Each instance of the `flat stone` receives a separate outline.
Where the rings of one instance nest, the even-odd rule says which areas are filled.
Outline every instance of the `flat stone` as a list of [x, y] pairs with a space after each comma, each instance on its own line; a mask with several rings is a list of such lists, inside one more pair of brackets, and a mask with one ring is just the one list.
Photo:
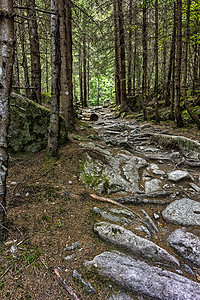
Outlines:
[[154, 179], [145, 182], [145, 193], [148, 193], [146, 194], [153, 192], [155, 192], [161, 189], [160, 185], [161, 181], [157, 179], [154, 178]]
[[119, 211], [118, 216], [113, 213], [110, 213], [104, 209], [99, 209], [101, 208], [94, 207], [93, 209], [93, 213], [95, 213], [99, 215], [104, 219], [110, 220], [112, 222], [118, 223], [122, 224], [127, 225], [131, 224], [133, 220], [129, 219], [123, 215], [122, 211], [120, 215], [120, 212]]
[[187, 198], [182, 198], [182, 199], [174, 201], [175, 202], [170, 203], [162, 213], [162, 216], [164, 220], [170, 223], [186, 226], [193, 226], [197, 225], [200, 226], [200, 202], [195, 201]]
[[200, 300], [200, 284], [186, 278], [175, 273], [156, 267], [150, 267], [147, 263], [134, 259], [131, 257], [118, 252], [113, 253], [109, 252], [105, 252], [95, 257], [92, 261], [84, 263], [87, 267], [93, 266], [97, 268], [97, 272], [115, 282], [119, 286], [127, 291], [128, 291], [149, 297], [152, 299], [163, 300]]
[[200, 238], [197, 236], [182, 229], [176, 229], [168, 238], [168, 242], [173, 249], [185, 259], [189, 262], [195, 266], [200, 267]]
[[191, 179], [191, 178], [190, 174], [186, 171], [179, 170], [175, 170], [175, 171], [170, 172], [167, 174], [168, 178], [168, 180], [175, 182], [177, 182], [184, 179]]
[[165, 250], [154, 243], [146, 239], [140, 237], [136, 235], [131, 231], [117, 225], [105, 222], [101, 222], [94, 225], [94, 230], [103, 241], [109, 242], [119, 247], [121, 247], [128, 251], [131, 255], [148, 260], [154, 261], [155, 262], [173, 266], [174, 267], [179, 268], [179, 263], [177, 259], [171, 255]]

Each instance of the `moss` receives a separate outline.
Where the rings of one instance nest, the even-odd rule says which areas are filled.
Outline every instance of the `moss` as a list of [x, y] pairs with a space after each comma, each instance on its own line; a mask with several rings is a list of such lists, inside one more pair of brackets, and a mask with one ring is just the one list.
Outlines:
[[[18, 94], [12, 93], [10, 97], [11, 113], [11, 123], [9, 129], [9, 150], [12, 152], [37, 152], [41, 150], [46, 148], [47, 144], [48, 134], [48, 130], [50, 115], [50, 111], [46, 108]], [[59, 136], [59, 143], [61, 144], [65, 143], [68, 139], [67, 128], [64, 120], [60, 115], [60, 122], [59, 127], [60, 131]]]

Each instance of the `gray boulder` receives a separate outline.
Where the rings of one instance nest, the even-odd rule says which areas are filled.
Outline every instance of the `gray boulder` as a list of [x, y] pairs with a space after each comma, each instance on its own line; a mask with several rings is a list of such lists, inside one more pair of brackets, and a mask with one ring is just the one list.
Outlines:
[[144, 295], [152, 299], [161, 300], [200, 300], [200, 284], [194, 282], [184, 277], [169, 271], [163, 270], [161, 268], [149, 266], [147, 263], [134, 259], [124, 254], [118, 252], [114, 253], [109, 252], [105, 252], [95, 257], [92, 261], [85, 263], [86, 266], [92, 266], [97, 267], [97, 271], [102, 275], [114, 281], [118, 285], [124, 289], [131, 292]]
[[169, 265], [179, 269], [179, 263], [177, 259], [171, 255], [165, 250], [154, 243], [146, 239], [140, 237], [136, 235], [132, 232], [118, 225], [111, 224], [106, 222], [101, 222], [94, 225], [94, 230], [99, 236], [103, 240], [111, 243], [119, 247], [122, 247], [132, 255], [136, 257], [142, 258], [145, 260], [149, 260], [158, 263]]
[[190, 174], [186, 171], [179, 170], [175, 170], [175, 171], [170, 172], [167, 174], [168, 178], [168, 180], [175, 182], [177, 182], [184, 179], [191, 179], [191, 178]]
[[168, 238], [168, 242], [173, 249], [185, 259], [192, 264], [198, 267], [200, 267], [200, 238], [197, 236], [182, 229], [176, 229]]
[[[14, 93], [12, 93], [10, 97], [10, 104], [11, 110], [10, 119], [11, 119], [8, 136], [9, 150], [14, 153], [19, 152], [37, 152], [41, 150], [46, 148], [47, 144], [50, 111], [44, 107], [28, 99], [21, 95]], [[60, 125], [59, 144], [65, 143], [68, 139], [67, 129], [66, 124], [64, 118], [60, 116]]]
[[162, 216], [165, 221], [175, 224], [185, 226], [191, 226], [200, 225], [200, 202], [195, 201], [187, 198], [182, 198], [182, 199], [174, 201], [175, 202], [170, 203], [162, 213]]

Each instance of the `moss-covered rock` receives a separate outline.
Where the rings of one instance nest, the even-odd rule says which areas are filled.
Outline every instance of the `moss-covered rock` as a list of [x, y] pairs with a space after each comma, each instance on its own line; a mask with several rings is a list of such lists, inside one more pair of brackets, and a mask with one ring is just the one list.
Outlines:
[[[28, 99], [21, 95], [14, 93], [12, 93], [10, 97], [10, 112], [11, 120], [9, 130], [9, 140], [8, 138], [9, 146], [9, 151], [14, 152], [37, 152], [41, 150], [46, 148], [47, 145], [48, 131], [50, 112], [49, 110]], [[68, 140], [68, 136], [66, 124], [64, 118], [60, 115], [60, 123], [59, 144], [63, 144]]]

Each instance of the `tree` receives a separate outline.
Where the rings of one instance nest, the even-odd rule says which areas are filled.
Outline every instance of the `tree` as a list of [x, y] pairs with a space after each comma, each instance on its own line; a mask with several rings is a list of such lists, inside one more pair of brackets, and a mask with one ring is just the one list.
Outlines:
[[200, 129], [200, 121], [198, 116], [196, 116], [191, 107], [187, 99], [187, 77], [188, 69], [187, 71], [188, 59], [188, 51], [190, 32], [190, 12], [191, 0], [187, 0], [187, 4], [186, 21], [185, 38], [184, 51], [183, 70], [183, 80], [182, 84], [183, 92], [183, 97], [185, 106], [190, 116], [194, 121], [197, 125], [198, 129]]
[[143, 119], [146, 120], [147, 116], [146, 112], [147, 98], [147, 7], [146, 0], [144, 0], [143, 3], [143, 16], [142, 35], [143, 53], [143, 71], [142, 90], [142, 95], [143, 101], [142, 99], [143, 115]]
[[0, 65], [0, 117], [1, 121], [0, 128], [0, 228], [0, 241], [4, 240], [5, 234], [6, 208], [6, 181], [8, 162], [8, 154], [7, 149], [8, 147], [7, 140], [9, 121], [9, 97], [11, 89], [12, 81], [13, 54], [14, 44], [14, 24], [13, 1], [11, 0], [1, 0], [0, 23], [0, 31], [1, 41], [0, 46], [1, 50]]
[[71, 24], [71, 2], [68, 0], [60, 0], [59, 3], [60, 25], [60, 40], [61, 62], [61, 96], [62, 112], [68, 127], [71, 131], [74, 127], [73, 101], [73, 96], [72, 73], [72, 42], [71, 29], [72, 31]]
[[51, 89], [51, 107], [50, 120], [48, 140], [48, 151], [52, 157], [58, 157], [58, 147], [59, 125], [59, 118], [60, 96], [60, 74], [61, 66], [60, 43], [60, 39], [59, 28], [60, 20], [59, 22], [58, 4], [57, 0], [51, 0], [51, 9], [52, 13], [51, 18], [51, 36], [52, 42], [51, 41], [52, 48], [51, 46], [52, 54], [52, 66]]
[[121, 109], [120, 107], [121, 112], [124, 112], [128, 110], [127, 96], [126, 93], [126, 75], [125, 56], [125, 46], [124, 27], [124, 21], [122, 5], [122, 0], [117, 0], [117, 10], [118, 14], [119, 30], [119, 45], [120, 65], [120, 87]]
[[114, 42], [115, 58], [115, 101], [116, 105], [119, 105], [121, 102], [120, 82], [120, 74], [119, 57], [119, 38], [118, 34], [119, 30], [118, 25], [117, 8], [117, 4], [116, 0], [113, 0], [113, 6], [114, 24], [114, 32], [115, 38]]
[[155, 0], [155, 117], [157, 122], [159, 123], [159, 118], [158, 101], [158, 0]]
[[176, 19], [177, 17], [177, 32], [176, 51], [176, 60], [175, 79], [175, 100], [174, 107], [175, 113], [176, 123], [178, 127], [182, 127], [183, 125], [183, 121], [181, 116], [180, 103], [180, 98], [181, 78], [181, 67], [182, 47], [182, 0], [177, 0]]
[[40, 104], [41, 104], [41, 72], [40, 53], [40, 49], [38, 33], [38, 29], [36, 13], [35, 8], [35, 0], [27, 0], [27, 4], [28, 20], [29, 34], [30, 44], [31, 64], [31, 83], [33, 88], [31, 98], [32, 96], [32, 100]]

